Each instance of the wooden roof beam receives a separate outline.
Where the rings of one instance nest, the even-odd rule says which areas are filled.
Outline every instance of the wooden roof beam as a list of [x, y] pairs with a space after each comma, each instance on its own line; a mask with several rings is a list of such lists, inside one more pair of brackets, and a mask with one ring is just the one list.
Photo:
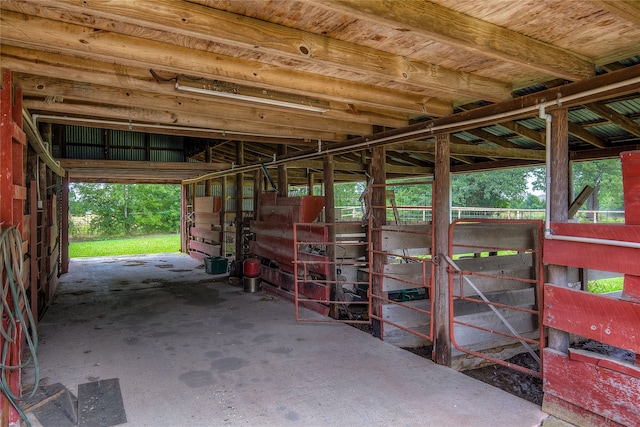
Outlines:
[[[450, 149], [451, 155], [475, 156], [480, 157], [490, 157], [511, 159], [532, 160], [545, 160], [545, 150], [532, 150], [511, 148], [480, 146], [461, 144], [450, 144]], [[417, 141], [411, 141], [400, 143], [392, 144], [388, 146], [389, 150], [410, 152], [433, 153], [435, 149], [435, 142]]]
[[606, 148], [608, 144], [604, 140], [581, 126], [569, 121], [568, 126], [569, 135], [570, 134], [596, 147], [601, 148]]
[[533, 141], [542, 146], [546, 146], [545, 135], [520, 124], [514, 121], [499, 122], [498, 125], [503, 127], [521, 136], [523, 136]]
[[626, 131], [636, 136], [640, 136], [640, 125], [606, 105], [598, 103], [590, 103], [585, 105], [585, 107], [612, 123], [620, 127]]
[[[157, 67], [160, 63], [164, 65], [164, 71], [175, 74], [212, 79], [216, 78], [230, 82], [327, 100], [383, 108], [392, 108], [415, 114], [426, 114], [439, 116], [450, 114], [452, 106], [440, 100], [358, 82], [266, 65], [261, 63], [171, 44], [105, 31], [100, 32], [98, 38], [94, 28], [64, 23], [36, 16], [8, 11], [9, 6], [19, 10], [32, 6], [7, 0], [2, 2], [3, 11], [0, 17], [0, 23], [7, 28], [19, 28], [19, 31], [3, 31], [3, 44], [32, 48], [122, 65], [147, 69]], [[487, 90], [487, 84], [479, 84], [478, 90]], [[35, 7], [33, 13], [39, 13], [47, 9]], [[48, 28], [45, 33], [41, 28]]]
[[[196, 99], [175, 94], [164, 95], [136, 90], [124, 90], [118, 88], [87, 83], [80, 85], [76, 82], [65, 80], [39, 77], [21, 73], [14, 73], [14, 84], [22, 88], [25, 96], [39, 96], [43, 97], [58, 96], [66, 100], [75, 100], [79, 102], [100, 103], [107, 105], [148, 108], [164, 111], [173, 111], [177, 114], [205, 114], [212, 119], [212, 127], [220, 127], [224, 122], [243, 121], [263, 123], [268, 125], [287, 126], [303, 129], [329, 131], [341, 134], [365, 135], [372, 133], [372, 126], [343, 121], [321, 115], [313, 118], [306, 114], [289, 111], [285, 112], [257, 107], [243, 107], [218, 102], [214, 97]], [[217, 119], [221, 125], [213, 125]], [[226, 128], [232, 131], [232, 126]]]
[[[91, 27], [123, 34], [138, 34], [153, 40], [178, 45], [185, 37], [215, 42], [208, 45], [209, 52], [215, 52], [217, 43], [264, 54], [260, 61], [269, 61], [268, 53], [278, 60], [284, 56], [296, 61], [287, 61], [287, 66], [304, 71], [306, 64], [321, 65], [323, 70], [332, 68], [345, 69], [360, 74], [375, 75], [384, 79], [418, 87], [456, 93], [474, 99], [485, 99], [491, 101], [502, 101], [510, 98], [511, 87], [499, 81], [484, 77], [472, 75], [440, 67], [434, 73], [434, 65], [404, 58], [386, 52], [259, 20], [195, 4], [173, 2], [158, 0], [152, 3], [117, 0], [101, 3], [95, 6], [86, 1], [79, 7], [74, 0], [61, 0], [54, 2], [33, 0], [34, 8], [22, 7], [22, 11], [65, 21], [74, 24], [84, 25], [87, 13], [92, 16]], [[178, 25], [177, 16], [182, 17], [187, 25]], [[275, 66], [282, 66], [282, 62], [269, 62]], [[145, 27], [145, 32], [138, 31], [137, 26]], [[238, 31], [239, 22], [243, 31]]]
[[404, 1], [386, 2], [363, 0], [303, 0], [321, 4], [328, 9], [336, 9], [343, 13], [349, 13], [357, 19], [367, 19], [377, 21], [384, 20], [395, 28], [401, 27], [403, 31], [409, 30], [428, 35], [436, 41], [446, 44], [451, 44], [493, 58], [514, 63], [518, 65], [574, 81], [592, 77], [595, 73], [595, 66], [589, 59], [485, 21], [480, 20], [427, 1], [415, 2]]
[[[116, 67], [109, 63], [83, 58], [75, 58], [71, 56], [20, 48], [13, 46], [3, 45], [0, 51], [2, 64], [15, 72], [19, 72], [27, 75], [37, 73], [39, 76], [73, 81], [76, 85], [80, 82], [159, 94], [169, 96], [178, 96], [172, 82], [158, 82], [153, 79], [149, 70], [121, 65]], [[356, 107], [352, 104], [332, 102], [330, 110], [322, 114], [322, 117], [358, 123], [396, 127], [406, 126], [408, 122], [407, 113], [390, 111], [386, 108], [365, 107], [361, 106]], [[239, 101], [222, 98], [216, 98], [216, 103], [233, 109], [246, 105]], [[180, 96], [193, 99], [200, 99], [204, 101], [213, 101], [211, 96], [180, 92]], [[451, 105], [440, 112], [452, 111]], [[38, 67], [34, 70], [33, 61], [37, 61]], [[312, 118], [318, 114], [305, 113]]]
[[477, 129], [467, 130], [466, 132], [479, 138], [483, 140], [494, 144], [501, 147], [508, 148], [521, 148], [518, 145], [509, 141], [505, 138], [495, 135], [483, 129], [479, 128]]
[[[84, 103], [57, 102], [47, 103], [45, 99], [40, 99], [25, 98], [24, 105], [31, 111], [36, 111], [58, 114], [64, 114], [101, 119], [130, 120], [138, 122], [156, 123], [169, 125], [210, 129], [229, 132], [229, 137], [234, 136], [234, 132], [247, 133], [268, 137], [285, 137], [332, 141], [345, 139], [346, 135], [339, 135], [331, 132], [300, 130], [284, 126], [263, 125], [257, 130], [255, 124], [248, 122], [225, 120], [220, 120], [201, 114], [176, 114], [171, 112], [138, 107], [112, 106], [95, 105]], [[234, 139], [243, 139], [241, 134]]]

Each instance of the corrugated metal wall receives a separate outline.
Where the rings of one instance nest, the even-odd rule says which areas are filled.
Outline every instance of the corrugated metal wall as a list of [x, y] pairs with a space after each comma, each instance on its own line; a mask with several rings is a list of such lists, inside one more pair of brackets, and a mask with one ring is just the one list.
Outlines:
[[101, 160], [107, 159], [112, 160], [141, 161], [166, 162], [185, 162], [183, 142], [183, 137], [164, 135], [155, 135], [123, 130], [108, 130], [76, 126], [64, 126], [64, 141], [60, 143], [65, 147], [63, 154], [58, 144], [54, 148], [54, 156], [65, 158]]

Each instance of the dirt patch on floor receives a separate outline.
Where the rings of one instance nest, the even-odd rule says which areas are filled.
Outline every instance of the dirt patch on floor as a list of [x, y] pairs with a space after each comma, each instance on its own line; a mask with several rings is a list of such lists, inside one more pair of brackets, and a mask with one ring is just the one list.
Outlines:
[[[538, 405], [542, 405], [543, 397], [543, 382], [541, 378], [515, 370], [503, 365], [493, 365], [485, 367], [462, 372], [471, 377], [515, 395]], [[522, 366], [535, 371], [539, 370], [538, 362], [528, 353], [525, 353], [514, 356], [506, 361], [512, 364]]]

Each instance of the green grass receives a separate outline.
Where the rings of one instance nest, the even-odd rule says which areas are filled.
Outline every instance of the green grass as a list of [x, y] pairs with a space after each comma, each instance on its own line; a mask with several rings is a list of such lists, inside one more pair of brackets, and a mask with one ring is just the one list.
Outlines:
[[588, 287], [589, 292], [598, 294], [610, 292], [618, 291], [622, 290], [623, 286], [623, 277], [617, 277], [615, 278], [605, 279], [590, 281], [589, 280]]
[[171, 234], [169, 235], [157, 235], [131, 238], [113, 239], [100, 239], [74, 242], [70, 242], [69, 251], [69, 258], [107, 256], [112, 256], [174, 252], [180, 251], [180, 234]]

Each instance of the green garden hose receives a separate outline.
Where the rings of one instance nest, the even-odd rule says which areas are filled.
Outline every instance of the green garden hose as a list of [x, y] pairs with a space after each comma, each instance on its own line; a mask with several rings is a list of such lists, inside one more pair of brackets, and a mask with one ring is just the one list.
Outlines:
[[[7, 377], [10, 372], [18, 371], [19, 376], [22, 368], [34, 363], [35, 385], [29, 397], [34, 396], [38, 386], [40, 373], [36, 355], [38, 342], [36, 327], [22, 279], [23, 273], [22, 240], [19, 231], [14, 227], [3, 229], [0, 235], [0, 277], [2, 277], [2, 291], [0, 309], [0, 316], [2, 323], [0, 330], [2, 344], [0, 364], [0, 388], [3, 394], [20, 415], [27, 425], [32, 426], [17, 402], [23, 398], [12, 391]], [[8, 360], [11, 352], [11, 347], [20, 344], [16, 342], [20, 325], [30, 353], [28, 359], [21, 363], [12, 363]], [[31, 257], [35, 252], [33, 247]]]

